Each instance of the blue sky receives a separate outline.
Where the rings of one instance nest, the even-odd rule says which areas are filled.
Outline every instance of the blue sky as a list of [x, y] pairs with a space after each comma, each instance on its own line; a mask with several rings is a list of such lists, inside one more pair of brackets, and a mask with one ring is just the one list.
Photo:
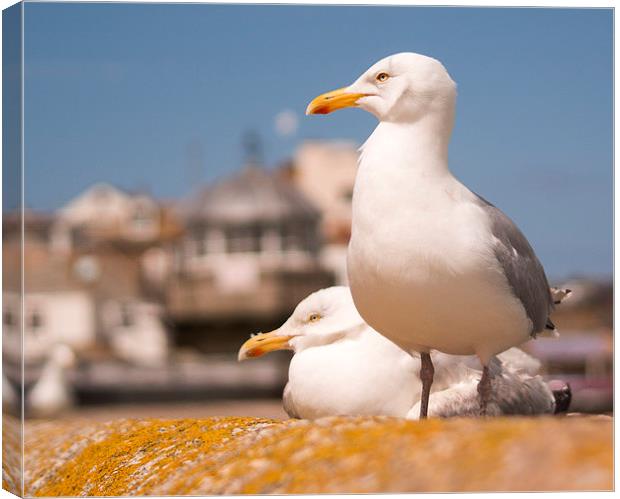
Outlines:
[[[303, 117], [306, 103], [317, 94], [349, 83], [375, 61], [394, 52], [415, 51], [441, 59], [459, 86], [457, 117], [450, 154], [452, 169], [468, 186], [502, 208], [523, 228], [553, 278], [577, 274], [612, 275], [612, 97], [612, 10], [436, 8], [416, 7], [341, 7], [124, 4], [25, 4], [25, 126], [26, 206], [47, 211], [57, 208], [95, 182], [105, 180], [126, 188], [146, 190], [158, 197], [177, 198], [187, 195], [200, 182], [206, 182], [240, 167], [243, 161], [241, 140], [245, 130], [256, 130], [262, 138], [265, 162], [271, 167], [286, 159], [305, 138], [350, 139], [361, 144], [376, 125], [374, 118], [360, 110], [346, 110], [327, 117]], [[275, 117], [284, 110], [291, 110], [300, 118], [296, 133], [284, 136], [275, 131]]]

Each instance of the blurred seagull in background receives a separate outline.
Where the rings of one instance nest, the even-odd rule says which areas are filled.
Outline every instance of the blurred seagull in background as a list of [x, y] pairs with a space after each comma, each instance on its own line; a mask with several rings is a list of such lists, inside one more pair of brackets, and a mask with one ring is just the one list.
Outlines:
[[51, 348], [46, 362], [42, 369], [40, 377], [27, 395], [25, 400], [26, 410], [30, 416], [39, 417], [49, 417], [69, 408], [74, 404], [74, 398], [72, 388], [67, 376], [68, 370], [76, 364], [76, 356], [72, 349], [64, 343], [58, 343]]
[[[239, 360], [258, 357], [273, 350], [289, 349], [295, 352], [290, 362], [288, 382], [284, 391], [283, 401], [285, 410], [291, 417], [311, 419], [337, 415], [380, 415], [418, 419], [422, 386], [419, 376], [420, 358], [407, 353], [368, 326], [356, 310], [349, 288], [340, 286], [321, 290], [310, 295], [299, 304], [289, 319], [278, 329], [270, 333], [254, 335], [239, 349]], [[537, 374], [541, 363], [517, 348], [511, 348], [490, 364], [495, 373], [487, 413], [491, 415], [512, 414], [529, 415], [566, 411], [566, 385], [559, 386], [557, 391], [552, 391]], [[475, 356], [461, 357], [432, 352], [436, 372], [429, 414], [438, 417], [478, 415], [480, 408], [477, 385], [481, 375], [480, 364]]]
[[481, 413], [486, 414], [494, 371], [490, 366], [495, 355], [542, 333], [558, 334], [549, 316], [554, 306], [544, 270], [528, 241], [513, 222], [495, 206], [471, 191], [454, 177], [448, 168], [448, 149], [455, 116], [456, 85], [440, 61], [416, 53], [400, 53], [383, 59], [371, 67], [350, 86], [318, 96], [308, 105], [307, 114], [325, 114], [345, 107], [359, 107], [375, 115], [380, 123], [362, 147], [353, 198], [352, 231], [347, 260], [349, 281], [356, 307], [367, 323], [407, 352], [420, 352], [423, 389], [419, 415], [425, 418], [434, 372], [430, 349], [456, 355], [477, 355], [484, 367], [478, 389]]

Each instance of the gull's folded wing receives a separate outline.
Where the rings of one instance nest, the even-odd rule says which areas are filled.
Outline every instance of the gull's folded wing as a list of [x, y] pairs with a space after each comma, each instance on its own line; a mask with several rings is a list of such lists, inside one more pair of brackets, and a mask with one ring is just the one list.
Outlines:
[[481, 197], [477, 196], [480, 203], [490, 219], [492, 234], [496, 238], [494, 250], [497, 259], [515, 295], [521, 302], [529, 319], [532, 323], [532, 337], [546, 329], [555, 329], [549, 318], [554, 304], [547, 279], [542, 265], [528, 241], [513, 221], [499, 209]]

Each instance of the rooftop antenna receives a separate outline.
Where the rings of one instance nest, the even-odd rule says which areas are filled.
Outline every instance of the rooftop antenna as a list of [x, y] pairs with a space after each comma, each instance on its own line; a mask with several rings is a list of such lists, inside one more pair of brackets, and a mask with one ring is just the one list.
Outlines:
[[205, 161], [205, 157], [204, 144], [200, 138], [195, 137], [186, 144], [185, 155], [187, 172], [191, 186], [200, 185], [203, 181], [203, 176]]
[[262, 164], [262, 143], [259, 134], [253, 130], [248, 130], [243, 136], [242, 142], [244, 153], [244, 158], [246, 166], [258, 166]]

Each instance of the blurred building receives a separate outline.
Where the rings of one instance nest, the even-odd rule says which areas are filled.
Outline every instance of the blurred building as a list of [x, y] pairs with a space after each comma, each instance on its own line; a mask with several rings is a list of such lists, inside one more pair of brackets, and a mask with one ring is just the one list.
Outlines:
[[50, 236], [52, 249], [59, 252], [68, 251], [88, 242], [93, 243], [105, 241], [120, 241], [138, 246], [148, 246], [178, 235], [180, 228], [168, 211], [150, 196], [142, 193], [130, 193], [105, 183], [100, 183], [91, 187], [61, 208], [56, 214]]
[[182, 344], [198, 343], [207, 351], [229, 351], [251, 332], [264, 328], [277, 326], [287, 317], [300, 300], [313, 291], [334, 283], [333, 274], [321, 264], [319, 257], [322, 242], [319, 228], [320, 214], [316, 207], [297, 189], [272, 172], [251, 164], [235, 174], [207, 187], [180, 204], [179, 213], [185, 228], [184, 236], [173, 245], [174, 262], [166, 288], [166, 306], [171, 319], [178, 325], [177, 338]]
[[[140, 365], [161, 366], [169, 356], [169, 332], [161, 316], [163, 309], [160, 303], [150, 298], [146, 288], [141, 259], [145, 247], [107, 232], [94, 230], [105, 225], [94, 217], [71, 226], [60, 216], [28, 212], [23, 217], [23, 247], [22, 241], [21, 218], [16, 213], [3, 216], [3, 267], [4, 271], [3, 316], [3, 349], [4, 373], [10, 386], [18, 387], [21, 379], [21, 345], [23, 332], [24, 376], [26, 391], [26, 409], [31, 406], [29, 394], [40, 394], [50, 390], [59, 394], [63, 393], [64, 374], [70, 366], [77, 373], [93, 361], [108, 359]], [[75, 353], [80, 361], [74, 366], [56, 365], [52, 353], [58, 351], [58, 345]], [[46, 395], [36, 399], [49, 401], [52, 407], [56, 402]], [[58, 245], [59, 235], [69, 244]], [[23, 264], [23, 302], [21, 297]], [[151, 245], [159, 240], [153, 238]]]
[[554, 321], [564, 324], [570, 324], [570, 329], [581, 330], [587, 330], [605, 328], [611, 332], [613, 325], [613, 283], [609, 281], [580, 277], [567, 280], [561, 284], [561, 287], [571, 289], [571, 294], [569, 298], [554, 310]]
[[529, 342], [526, 348], [532, 355], [541, 360], [544, 371], [548, 378], [564, 380], [570, 384], [573, 394], [573, 399], [571, 405], [571, 411], [582, 412], [608, 412], [613, 410], [613, 338], [608, 330], [563, 330], [559, 339], [539, 339]]
[[326, 242], [332, 244], [347, 244], [350, 237], [351, 223], [351, 205], [355, 178], [357, 171], [359, 153], [354, 143], [343, 141], [306, 141], [299, 146], [290, 165], [292, 181], [299, 190], [319, 208], [322, 216], [321, 229]]
[[[70, 392], [75, 390], [81, 403], [121, 401], [224, 398], [280, 394], [286, 379], [288, 353], [279, 352], [253, 363], [239, 365], [235, 353], [250, 333], [277, 328], [308, 293], [346, 280], [346, 255], [351, 223], [351, 205], [358, 158], [356, 147], [349, 142], [309, 141], [302, 144], [288, 163], [275, 171], [258, 166], [255, 138], [247, 147], [255, 152], [241, 170], [201, 189], [184, 200], [163, 203], [144, 193], [131, 193], [105, 183], [95, 184], [53, 214], [26, 211], [23, 218], [9, 212], [3, 216], [3, 338], [4, 384], [15, 389], [20, 383], [23, 327], [26, 394], [34, 393], [52, 408], [55, 404], [44, 395], [54, 383], [66, 400], [75, 400]], [[552, 318], [562, 333], [560, 340], [544, 339], [528, 342], [524, 347], [540, 359], [547, 376], [570, 381], [574, 395], [573, 411], [607, 411], [612, 409], [613, 284], [579, 278], [562, 284], [574, 293], [558, 307]], [[21, 299], [22, 223], [23, 230], [24, 295]], [[71, 364], [67, 348], [78, 358]]]
[[524, 348], [540, 360], [544, 371], [549, 378], [561, 379], [570, 383], [573, 393], [572, 411], [589, 412], [611, 411], [613, 407], [613, 286], [611, 282], [582, 278], [575, 278], [562, 283], [560, 287], [572, 289], [571, 295], [555, 308], [553, 320], [560, 332], [560, 338], [541, 338], [528, 342]]
[[321, 214], [321, 233], [325, 243], [321, 251], [322, 263], [334, 271], [339, 284], [346, 284], [346, 250], [350, 236], [351, 226], [353, 188], [357, 171], [359, 153], [354, 143], [346, 141], [306, 141], [300, 145], [291, 161], [282, 168], [282, 175], [296, 187], [317, 206]]
[[[243, 368], [236, 363], [236, 350], [251, 332], [278, 326], [306, 294], [334, 283], [333, 273], [322, 265], [319, 257], [322, 244], [319, 210], [294, 186], [253, 163], [242, 171], [205, 188], [173, 209], [170, 203], [162, 203], [145, 194], [133, 193], [102, 183], [92, 186], [53, 214], [27, 212], [23, 218], [24, 324], [21, 320], [21, 216], [5, 214], [3, 227], [5, 283], [3, 319], [5, 331], [3, 355], [8, 382], [14, 386], [20, 383], [21, 327], [24, 333], [26, 385], [29, 393], [42, 393], [37, 387], [54, 385], [45, 375], [50, 371], [68, 401], [69, 387], [78, 390], [77, 400], [92, 402], [167, 397], [194, 397], [241, 390], [276, 392], [282, 388], [287, 372], [281, 355]], [[60, 344], [75, 352], [77, 364], [56, 363], [51, 352]]]
[[[43, 357], [53, 343], [61, 343], [84, 355], [93, 350], [109, 350], [111, 355], [129, 359], [138, 363], [151, 361], [156, 357], [160, 363], [168, 353], [165, 343], [167, 334], [161, 321], [145, 322], [147, 317], [152, 317], [154, 307], [161, 307], [144, 299], [140, 287], [140, 263], [131, 255], [103, 245], [85, 250], [76, 250], [68, 255], [59, 256], [49, 249], [49, 242], [26, 230], [24, 236], [23, 260], [24, 268], [24, 337], [25, 359], [35, 361]], [[7, 343], [4, 353], [13, 352], [12, 337], [19, 337], [21, 300], [8, 294], [4, 301], [3, 318]], [[21, 249], [19, 238], [12, 237], [4, 241], [3, 260], [7, 282], [19, 281], [21, 277], [19, 264]], [[118, 328], [123, 328], [124, 343], [133, 339], [135, 350], [131, 353], [117, 345]], [[160, 345], [156, 356], [153, 352], [152, 344]], [[149, 345], [139, 347], [148, 339]]]

